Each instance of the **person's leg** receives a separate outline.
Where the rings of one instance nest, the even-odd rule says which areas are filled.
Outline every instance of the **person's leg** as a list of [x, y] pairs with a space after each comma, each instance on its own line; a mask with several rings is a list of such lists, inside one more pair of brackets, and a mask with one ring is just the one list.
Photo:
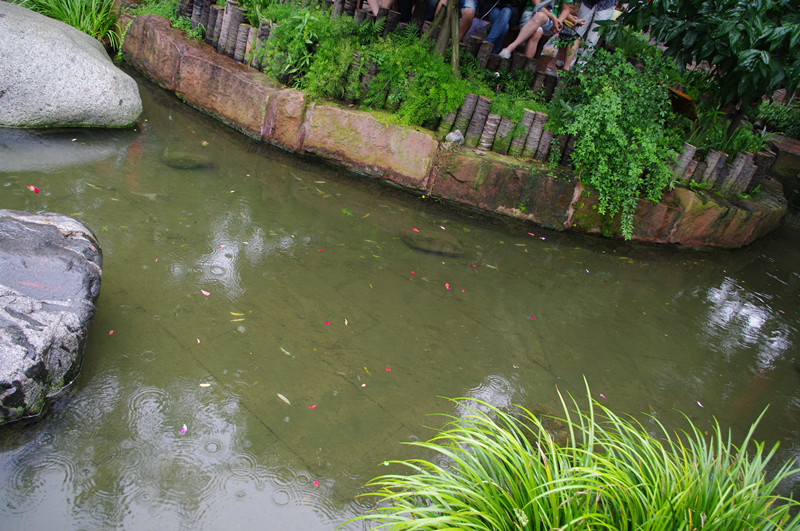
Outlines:
[[522, 25], [519, 34], [515, 40], [505, 48], [510, 56], [518, 46], [538, 33], [540, 35], [536, 38], [537, 44], [541, 33], [540, 28], [550, 19], [542, 12], [540, 11], [535, 13], [530, 20]]
[[509, 23], [513, 12], [511, 8], [507, 7], [503, 7], [502, 9], [495, 8], [490, 12], [489, 21], [492, 22], [492, 27], [486, 40], [494, 45], [491, 53], [497, 53], [501, 50], [504, 38], [509, 28]]
[[579, 42], [577, 39], [570, 47], [563, 49], [567, 51], [565, 51], [563, 70], [568, 71], [572, 65], [579, 46]]
[[460, 0], [459, 4], [461, 17], [459, 24], [459, 40], [463, 41], [464, 37], [471, 26], [475, 16], [478, 6], [477, 0]]
[[379, 0], [367, 0], [367, 2], [373, 14], [377, 16], [380, 6]]
[[[600, 36], [599, 31], [599, 26], [597, 22], [613, 19], [614, 6], [612, 5], [611, 7], [600, 11], [595, 10], [590, 24], [587, 18], [587, 23], [583, 26], [591, 25], [587, 35], [584, 33], [586, 35], [585, 39], [589, 45], [590, 49], [597, 45]], [[577, 18], [585, 18], [580, 16]]]
[[575, 28], [576, 32], [580, 37], [581, 39], [585, 39], [589, 27], [593, 24], [593, 20], [595, 13], [594, 7], [588, 7], [586, 4], [582, 3], [581, 4], [576, 18], [585, 20], [585, 23]]
[[461, 12], [461, 18], [459, 24], [459, 40], [463, 41], [465, 35], [472, 25], [475, 15], [475, 10], [471, 9], [462, 9]]
[[524, 53], [526, 57], [532, 58], [536, 53], [540, 39], [544, 33], [542, 27], [536, 29], [536, 31], [528, 40]]

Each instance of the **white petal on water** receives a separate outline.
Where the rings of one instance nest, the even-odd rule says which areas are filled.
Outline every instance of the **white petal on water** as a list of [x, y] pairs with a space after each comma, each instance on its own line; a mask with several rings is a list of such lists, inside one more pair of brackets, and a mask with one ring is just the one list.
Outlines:
[[288, 405], [291, 405], [291, 402], [283, 395], [279, 393], [277, 393], [278, 398]]

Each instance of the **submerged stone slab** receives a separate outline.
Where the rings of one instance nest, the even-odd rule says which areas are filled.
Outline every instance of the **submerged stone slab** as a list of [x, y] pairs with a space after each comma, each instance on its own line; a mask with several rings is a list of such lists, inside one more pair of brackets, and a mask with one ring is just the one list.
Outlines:
[[89, 327], [94, 315], [100, 288], [102, 269], [102, 255], [93, 232], [76, 220], [60, 214], [32, 214], [18, 211], [0, 210], [0, 424], [41, 413], [47, 400], [72, 382], [79, 372]]
[[136, 82], [114, 65], [102, 45], [95, 39], [67, 25], [34, 12], [15, 4], [0, 1], [0, 109], [0, 125], [19, 127], [81, 126], [123, 127], [132, 125], [142, 112], [142, 104]]
[[408, 229], [402, 232], [402, 240], [410, 247], [420, 251], [452, 257], [459, 257], [463, 255], [463, 247], [459, 241], [452, 235], [443, 231], [431, 230], [416, 230]]

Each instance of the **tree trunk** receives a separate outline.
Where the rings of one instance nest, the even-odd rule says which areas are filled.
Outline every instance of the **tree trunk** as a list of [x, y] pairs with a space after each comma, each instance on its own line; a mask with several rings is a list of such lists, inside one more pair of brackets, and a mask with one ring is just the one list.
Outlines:
[[464, 135], [466, 135], [467, 129], [475, 109], [477, 103], [478, 97], [476, 94], [467, 94], [463, 103], [459, 110], [455, 121], [451, 130], [459, 130]]
[[491, 100], [483, 96], [479, 96], [477, 103], [465, 135], [465, 146], [472, 148], [476, 148], [484, 127], [489, 111], [491, 104]]
[[500, 115], [493, 113], [489, 113], [485, 122], [478, 144], [478, 149], [485, 151], [491, 150], [493, 142], [494, 142], [499, 124], [501, 120]]
[[452, 129], [456, 118], [458, 113], [458, 108], [443, 117], [440, 122], [437, 129], [437, 136], [440, 140], [446, 137], [446, 136]]
[[452, 61], [451, 61], [453, 73], [456, 78], [460, 77], [460, 33], [458, 3], [456, 0], [448, 0], [447, 8], [450, 14], [449, 16], [451, 23]]
[[508, 154], [512, 156], [517, 156], [521, 155], [531, 127], [534, 121], [535, 113], [529, 109], [525, 108], [524, 111], [523, 117], [521, 121], [522, 132], [517, 136], [513, 138], [508, 150]]
[[209, 5], [209, 10], [208, 17], [206, 23], [206, 30], [204, 39], [206, 43], [212, 44], [212, 42], [216, 21], [217, 15], [220, 11], [218, 6], [214, 5]]
[[511, 134], [517, 125], [510, 119], [503, 116], [497, 128], [497, 129], [494, 141], [491, 147], [491, 150], [504, 155], [508, 153], [510, 142], [511, 144]]
[[233, 57], [236, 62], [243, 63], [248, 43], [250, 32], [253, 28], [245, 22], [239, 24], [233, 52]]

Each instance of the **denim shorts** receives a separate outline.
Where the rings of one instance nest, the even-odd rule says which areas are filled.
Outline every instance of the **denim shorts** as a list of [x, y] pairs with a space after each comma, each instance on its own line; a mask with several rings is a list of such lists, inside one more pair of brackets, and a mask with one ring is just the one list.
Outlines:
[[[519, 23], [519, 27], [521, 28], [528, 22], [532, 19], [536, 11], [532, 10], [526, 10], [521, 15]], [[549, 34], [551, 32], [553, 25], [552, 18], [548, 17], [545, 23], [541, 27], [545, 34]]]
[[478, 0], [460, 0], [459, 3], [459, 8], [460, 10], [467, 9], [472, 9], [473, 11], [477, 12], [478, 8]]

